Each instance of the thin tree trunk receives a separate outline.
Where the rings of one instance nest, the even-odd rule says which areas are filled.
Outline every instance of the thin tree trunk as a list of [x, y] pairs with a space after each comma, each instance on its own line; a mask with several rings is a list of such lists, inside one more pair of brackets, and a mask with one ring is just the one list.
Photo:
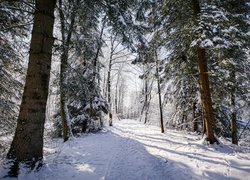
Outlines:
[[238, 145], [237, 130], [237, 119], [236, 112], [233, 112], [231, 116], [232, 116], [231, 119], [232, 117], [231, 122], [232, 139], [232, 143]]
[[107, 97], [107, 81], [106, 83], [107, 80], [106, 75], [106, 71], [104, 71], [103, 74], [103, 87], [102, 88], [104, 96]]
[[112, 124], [112, 114], [111, 112], [112, 108], [111, 99], [111, 72], [113, 57], [115, 49], [114, 44], [116, 38], [116, 34], [112, 39], [112, 35], [111, 38], [111, 49], [109, 61], [108, 73], [107, 78], [107, 88], [108, 102], [110, 107], [109, 118], [109, 126], [112, 126], [113, 122]]
[[117, 76], [119, 76], [117, 78], [115, 92], [115, 113], [118, 114], [118, 86], [120, 78], [120, 73], [119, 71]]
[[68, 114], [67, 103], [66, 92], [67, 88], [66, 81], [68, 64], [69, 48], [69, 47], [71, 40], [72, 33], [75, 22], [76, 13], [77, 5], [79, 4], [79, 0], [76, 0], [76, 2], [73, 2], [74, 8], [73, 7], [74, 10], [71, 15], [70, 19], [70, 23], [69, 28], [67, 36], [66, 34], [65, 19], [62, 8], [62, 0], [59, 0], [59, 12], [61, 25], [62, 45], [62, 51], [61, 60], [60, 79], [60, 99], [61, 119], [62, 123], [63, 135], [64, 142], [67, 141], [72, 134], [69, 116]]
[[121, 86], [119, 88], [119, 97], [118, 110], [121, 115], [123, 115], [124, 109], [123, 110], [124, 100], [125, 93], [124, 86], [125, 86], [124, 83], [123, 78], [121, 81]]
[[145, 119], [144, 123], [145, 125], [147, 121], [148, 123], [148, 117], [150, 105], [151, 99], [152, 98], [151, 94], [154, 80], [153, 78], [152, 81], [150, 85], [149, 90], [146, 91], [148, 91], [147, 94], [148, 92], [148, 97], [147, 102], [145, 106], [146, 106], [145, 109]]
[[[143, 110], [146, 109], [147, 111], [148, 99], [148, 80], [146, 77], [145, 84], [145, 94], [144, 107], [143, 105], [144, 109], [143, 107], [142, 112], [143, 114]], [[147, 115], [145, 110], [144, 124], [146, 124], [147, 120]]]
[[198, 120], [196, 118], [196, 109], [197, 109], [196, 105], [196, 101], [193, 101], [192, 109], [193, 121], [193, 130], [194, 132], [198, 132]]
[[182, 117], [182, 122], [181, 129], [184, 130], [185, 130], [185, 129], [187, 126], [186, 127], [187, 123], [186, 125], [187, 121], [187, 117], [185, 112], [183, 112]]
[[[95, 81], [96, 77], [98, 70], [97, 72], [98, 66], [97, 67], [98, 63], [98, 58], [100, 54], [102, 45], [102, 39], [105, 26], [106, 20], [104, 19], [101, 29], [100, 36], [99, 35], [98, 45], [94, 60], [93, 61], [94, 69], [93, 82]], [[100, 79], [99, 77], [98, 80]]]
[[110, 56], [109, 66], [107, 78], [107, 88], [108, 102], [110, 107], [109, 118], [109, 126], [112, 126], [112, 117], [111, 108], [112, 110], [111, 101], [111, 75], [112, 59], [112, 52]]
[[51, 61], [53, 41], [54, 10], [56, 1], [54, 0], [37, 0], [36, 4], [33, 29], [30, 47], [30, 54], [25, 86], [17, 122], [17, 126], [14, 138], [7, 156], [8, 159], [16, 160], [16, 165], [9, 175], [15, 177], [18, 173], [18, 162], [24, 162], [28, 164], [32, 167], [35, 163], [43, 158], [43, 141], [44, 127], [46, 112], [46, 105], [48, 94], [49, 82], [51, 65]]
[[147, 105], [146, 104], [145, 116], [145, 120], [144, 124], [147, 124], [145, 123], [150, 121], [148, 121], [149, 107], [150, 109], [151, 96], [151, 91], [149, 92], [150, 94], [149, 95], [149, 99]]
[[[144, 110], [146, 107], [146, 99], [147, 91], [146, 93], [147, 89], [147, 77], [145, 78], [143, 78], [142, 94], [143, 96], [144, 94], [144, 99], [140, 114], [140, 118], [139, 120], [141, 123], [143, 115], [144, 111]], [[145, 66], [144, 66], [143, 70], [143, 74], [145, 74], [146, 73]], [[144, 120], [144, 125], [146, 123]]]
[[159, 65], [157, 56], [157, 52], [155, 50], [155, 54], [156, 70], [156, 75], [157, 81], [158, 93], [159, 105], [160, 115], [160, 119], [161, 133], [164, 133], [163, 116], [162, 104], [161, 95], [161, 89], [160, 84], [159, 69]]
[[[237, 115], [236, 110], [235, 95], [235, 91], [236, 91], [235, 87], [233, 87], [231, 95], [231, 106], [233, 110], [233, 111], [231, 115], [231, 127], [232, 139], [232, 143], [238, 145], [237, 129]], [[235, 73], [235, 71], [232, 71], [231, 74], [231, 78], [232, 78], [234, 83], [236, 82]]]
[[[206, 140], [211, 144], [212, 144], [219, 141], [214, 137], [214, 116], [212, 107], [212, 103], [209, 80], [207, 68], [207, 63], [205, 55], [205, 49], [200, 47], [197, 47], [197, 62], [199, 74], [199, 81], [201, 98], [201, 102], [203, 111], [203, 116], [206, 127], [206, 133], [207, 137]], [[199, 0], [192, 0], [193, 6], [194, 16], [195, 20], [199, 18], [200, 9]]]

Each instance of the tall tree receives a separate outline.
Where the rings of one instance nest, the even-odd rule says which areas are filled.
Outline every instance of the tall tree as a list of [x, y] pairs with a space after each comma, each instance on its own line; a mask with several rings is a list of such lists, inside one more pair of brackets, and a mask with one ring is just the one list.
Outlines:
[[111, 47], [109, 59], [108, 66], [107, 83], [107, 97], [109, 105], [110, 110], [109, 111], [109, 126], [112, 126], [113, 122], [112, 121], [112, 115], [111, 108], [112, 110], [111, 95], [111, 73], [113, 62], [113, 58], [115, 51], [115, 50], [117, 46], [115, 46], [115, 43], [117, 35], [112, 36], [112, 34], [110, 38]]
[[[98, 19], [101, 11], [100, 8], [100, 3], [94, 3], [91, 1], [83, 1], [79, 0], [69, 1], [65, 1], [59, 0], [59, 9], [61, 27], [60, 27], [62, 39], [61, 50], [61, 62], [60, 85], [61, 116], [63, 129], [63, 135], [64, 141], [67, 141], [71, 134], [71, 123], [70, 116], [72, 115], [69, 111], [68, 107], [77, 102], [81, 104], [80, 101], [88, 103], [80, 106], [90, 105], [89, 116], [92, 119], [96, 111], [94, 110], [93, 103], [100, 94], [98, 84], [99, 79], [98, 68], [99, 64], [98, 59], [101, 53], [103, 29], [105, 25], [105, 20], [102, 21], [100, 33], [98, 30], [98, 26], [101, 20]], [[71, 81], [78, 79], [75, 75], [75, 71], [83, 71], [77, 75], [79, 76], [83, 72], [84, 77], [81, 82], [78, 82], [79, 86], [73, 85]], [[80, 90], [80, 83], [85, 83], [86, 88]], [[82, 91], [92, 87], [92, 92], [84, 92]], [[78, 99], [83, 97], [83, 95], [87, 96], [83, 99]], [[86, 125], [87, 121], [81, 122]], [[77, 94], [75, 90], [79, 90]], [[90, 79], [85, 79], [87, 77]], [[78, 65], [78, 67], [74, 66]]]
[[51, 61], [53, 41], [54, 9], [57, 0], [37, 0], [35, 6], [34, 22], [30, 47], [30, 51], [29, 62], [25, 86], [20, 110], [17, 122], [16, 132], [9, 151], [7, 157], [15, 161], [12, 171], [10, 174], [16, 176], [18, 173], [18, 163], [23, 162], [33, 167], [37, 161], [43, 160], [43, 138], [45, 118], [46, 105], [48, 93], [48, 89], [51, 65]]
[[[74, 26], [75, 26], [75, 19], [77, 14], [77, 10], [79, 5], [80, 0], [75, 0], [77, 1], [72, 2], [72, 9], [68, 9], [72, 11], [69, 15], [69, 27], [65, 26], [68, 20], [65, 16], [63, 10], [63, 5], [62, 0], [59, 0], [59, 11], [61, 27], [62, 45], [61, 63], [60, 74], [60, 101], [61, 117], [62, 121], [63, 135], [64, 141], [67, 141], [69, 137], [72, 134], [71, 129], [70, 121], [68, 111], [66, 95], [66, 84], [67, 84], [66, 80], [67, 74], [68, 62], [70, 47], [71, 40]], [[64, 6], [69, 7], [69, 3], [68, 6], [64, 4]]]
[[142, 96], [143, 96], [142, 103], [143, 103], [142, 105], [140, 121], [143, 117], [143, 113], [145, 113], [144, 118], [144, 123], [145, 125], [148, 121], [148, 117], [149, 111], [152, 95], [152, 90], [154, 82], [154, 77], [151, 77], [151, 73], [152, 65], [146, 64], [144, 65], [143, 66], [143, 74], [144, 75], [140, 76], [143, 81], [143, 85]]
[[161, 95], [160, 74], [160, 69], [159, 71], [160, 67], [159, 62], [157, 54], [157, 50], [154, 49], [153, 52], [154, 50], [154, 55], [156, 70], [156, 77], [157, 83], [158, 95], [159, 107], [160, 115], [160, 119], [161, 133], [164, 133], [163, 115], [162, 99]]
[[[190, 58], [196, 59], [195, 65], [197, 66], [199, 81], [201, 100], [201, 104], [206, 132], [207, 136], [207, 139], [211, 144], [217, 141], [214, 135], [215, 120], [214, 111], [212, 106], [211, 87], [211, 83], [209, 80], [209, 72], [210, 66], [208, 66], [208, 49], [223, 48], [230, 46], [232, 43], [227, 42], [229, 36], [231, 41], [234, 36], [229, 35], [226, 30], [227, 28], [231, 29], [228, 25], [228, 18], [223, 18], [225, 14], [223, 10], [220, 6], [217, 1], [205, 1], [194, 0], [190, 1], [157, 1], [153, 6], [149, 20], [150, 24], [154, 27], [158, 27], [161, 41], [161, 45], [169, 49], [169, 59], [175, 58], [176, 60], [169, 63], [177, 64], [181, 63], [185, 64], [185, 61]], [[183, 56], [188, 58], [178, 58], [183, 60], [179, 61], [174, 57]], [[164, 2], [159, 6], [159, 2]], [[213, 16], [214, 13], [218, 16]]]
[[[213, 126], [215, 125], [214, 114], [212, 106], [212, 102], [208, 72], [205, 48], [199, 47], [199, 45], [196, 49], [197, 57], [197, 62], [199, 74], [199, 81], [201, 97], [202, 110], [204, 121], [206, 125], [206, 127], [207, 141], [208, 141], [212, 144], [219, 141], [215, 138], [214, 133]], [[196, 20], [196, 22], [200, 18], [199, 15], [201, 12], [200, 7], [199, 0], [192, 0], [193, 11], [193, 15]]]

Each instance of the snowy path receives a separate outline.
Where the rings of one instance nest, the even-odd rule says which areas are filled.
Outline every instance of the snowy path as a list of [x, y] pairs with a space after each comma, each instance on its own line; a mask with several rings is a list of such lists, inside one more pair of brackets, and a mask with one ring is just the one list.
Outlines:
[[123, 120], [115, 123], [114, 126], [105, 131], [94, 134], [90, 134], [76, 138], [53, 149], [52, 144], [45, 148], [45, 161], [46, 165], [37, 173], [32, 172], [28, 174], [22, 173], [18, 179], [61, 180], [67, 180], [71, 179], [80, 180], [96, 180], [100, 179], [111, 180], [163, 180], [174, 179], [178, 180], [185, 179], [217, 179], [221, 180], [226, 179], [250, 179], [250, 148], [225, 145], [221, 147], [217, 145], [211, 146], [203, 146], [198, 136], [182, 132], [167, 130], [166, 134], [161, 134], [159, 128], [154, 126], [144, 125], [132, 120]]

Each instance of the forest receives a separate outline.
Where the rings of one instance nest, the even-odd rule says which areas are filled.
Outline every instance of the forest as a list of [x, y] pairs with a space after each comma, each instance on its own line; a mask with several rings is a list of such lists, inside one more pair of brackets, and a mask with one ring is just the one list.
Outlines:
[[80, 179], [139, 180], [137, 179], [250, 179], [250, 0], [66, 0], [0, 0], [0, 179]]

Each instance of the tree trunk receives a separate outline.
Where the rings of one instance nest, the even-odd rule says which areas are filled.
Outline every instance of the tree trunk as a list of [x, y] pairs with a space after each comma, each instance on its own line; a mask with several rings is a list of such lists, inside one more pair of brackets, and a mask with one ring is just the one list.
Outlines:
[[118, 72], [116, 84], [115, 91], [115, 113], [118, 114], [118, 87], [120, 79], [120, 72]]
[[109, 126], [112, 126], [112, 116], [111, 109], [112, 111], [111, 98], [111, 70], [112, 66], [113, 54], [115, 50], [114, 45], [115, 40], [116, 36], [113, 39], [111, 35], [111, 49], [109, 61], [108, 73], [107, 78], [107, 90], [108, 102], [110, 107], [109, 118]]
[[74, 10], [71, 15], [68, 33], [67, 35], [65, 29], [66, 31], [65, 19], [62, 8], [62, 0], [59, 0], [59, 11], [61, 27], [62, 43], [61, 68], [60, 66], [60, 103], [61, 117], [63, 132], [63, 136], [64, 142], [67, 141], [72, 134], [69, 116], [68, 114], [67, 103], [66, 92], [67, 88], [66, 81], [67, 74], [68, 60], [69, 47], [71, 40], [72, 33], [75, 22], [76, 13], [77, 5], [79, 4], [79, 0], [75, 1], [74, 4]]
[[145, 110], [144, 124], [148, 123], [147, 122], [147, 116], [148, 118], [146, 111], [147, 111], [148, 99], [148, 78], [146, 78], [145, 81], [145, 94], [144, 105], [142, 111], [142, 115], [145, 108], [146, 112]]
[[[36, 5], [34, 18], [34, 22], [30, 47], [30, 54], [25, 86], [19, 113], [15, 135], [8, 153], [7, 158], [16, 160], [16, 162], [24, 162], [33, 166], [35, 162], [43, 159], [43, 138], [46, 108], [46, 104], [47, 100], [51, 65], [51, 61], [53, 41], [54, 10], [56, 1], [54, 0], [37, 0]], [[14, 176], [18, 174], [18, 163], [15, 170], [14, 168], [12, 174]]]
[[63, 134], [63, 138], [65, 143], [69, 138], [70, 134], [70, 129], [69, 119], [67, 119], [67, 113], [66, 115], [67, 110], [66, 97], [66, 84], [65, 80], [66, 78], [67, 60], [67, 56], [64, 51], [61, 57], [61, 62], [60, 79], [60, 107], [61, 113], [60, 111], [61, 117], [62, 126]]
[[232, 116], [231, 119], [232, 117], [231, 122], [232, 139], [232, 143], [238, 145], [237, 130], [237, 119], [236, 112], [233, 112], [231, 116]]
[[157, 52], [155, 50], [155, 54], [156, 70], [156, 75], [157, 81], [158, 93], [159, 105], [160, 115], [160, 119], [161, 133], [164, 133], [163, 117], [162, 105], [161, 94], [160, 80], [159, 73], [159, 65], [157, 56]]
[[[233, 87], [231, 95], [231, 107], [233, 110], [232, 109], [231, 120], [231, 127], [232, 139], [232, 143], [238, 145], [237, 129], [237, 115], [236, 110], [235, 95], [236, 88], [234, 87]], [[231, 73], [231, 78], [232, 78], [234, 83], [236, 83], [235, 71], [233, 70]]]
[[186, 125], [187, 121], [187, 117], [185, 112], [183, 112], [182, 117], [181, 129], [184, 130], [188, 127]]
[[123, 115], [123, 111], [124, 113], [123, 107], [124, 101], [125, 91], [124, 87], [125, 87], [124, 81], [125, 80], [121, 79], [121, 84], [119, 88], [119, 96], [118, 101], [119, 99], [118, 104], [118, 111], [121, 115], [122, 117]]
[[193, 122], [193, 130], [194, 132], [198, 132], [198, 120], [196, 118], [196, 110], [197, 106], [196, 108], [196, 103], [194, 100], [192, 108]]
[[207, 139], [208, 142], [209, 140], [210, 144], [212, 144], [216, 142], [218, 143], [218, 140], [215, 138], [214, 133], [214, 116], [212, 106], [211, 94], [209, 85], [209, 81], [207, 67], [207, 63], [205, 57], [205, 49], [201, 48], [198, 47], [197, 50], [198, 56], [197, 61], [198, 59], [198, 64], [199, 76], [200, 86], [201, 102], [203, 111], [203, 116], [205, 124]]
[[66, 78], [67, 74], [68, 58], [68, 50], [62, 50], [64, 51], [62, 55], [61, 55], [60, 80], [60, 110], [63, 133], [63, 138], [65, 143], [66, 142], [72, 134], [71, 126], [68, 112], [67, 101], [67, 91], [66, 93], [67, 89]]
[[[212, 106], [212, 102], [210, 89], [209, 84], [209, 80], [207, 68], [207, 64], [205, 54], [205, 49], [200, 47], [197, 47], [197, 62], [199, 74], [199, 82], [200, 88], [201, 100], [203, 116], [206, 128], [206, 133], [207, 137], [206, 140], [211, 144], [212, 144], [219, 141], [214, 137], [214, 116]], [[197, 20], [199, 17], [200, 9], [199, 0], [192, 0], [194, 14], [194, 18]]]
[[[85, 121], [87, 120], [83, 121], [82, 126], [82, 133], [85, 133], [87, 129], [87, 121]], [[102, 127], [102, 126], [101, 125], [101, 127]]]
[[113, 126], [112, 119], [112, 114], [113, 113], [109, 112], [109, 126]]
[[150, 105], [151, 99], [152, 98], [151, 93], [153, 85], [154, 80], [152, 78], [152, 81], [150, 85], [148, 90], [147, 91], [148, 95], [147, 93], [147, 100], [145, 101], [147, 101], [145, 105], [145, 119], [144, 123], [145, 125], [147, 121], [148, 123], [148, 117]]
[[[96, 77], [98, 72], [98, 68], [99, 62], [98, 64], [98, 59], [100, 55], [102, 46], [102, 39], [105, 26], [106, 20], [105, 21], [106, 17], [103, 21], [100, 34], [98, 42], [97, 50], [96, 51], [95, 58], [93, 60], [94, 71], [93, 75], [94, 73], [93, 78], [93, 82], [97, 81], [96, 80]], [[98, 82], [100, 82], [99, 79], [100, 79], [98, 76]]]
[[111, 66], [112, 60], [110, 57], [109, 67], [107, 79], [107, 88], [108, 102], [110, 107], [109, 118], [109, 126], [112, 126], [112, 119], [111, 108], [112, 110], [111, 101], [111, 70], [112, 64]]

